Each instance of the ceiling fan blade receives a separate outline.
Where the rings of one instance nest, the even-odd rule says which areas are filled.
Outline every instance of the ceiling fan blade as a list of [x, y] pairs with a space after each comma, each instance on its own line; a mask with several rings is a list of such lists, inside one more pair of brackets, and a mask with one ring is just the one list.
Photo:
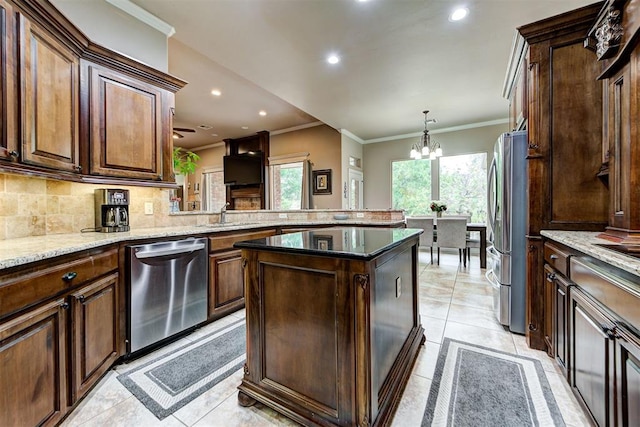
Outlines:
[[188, 128], [184, 128], [174, 127], [173, 130], [176, 131], [192, 133], [196, 132], [196, 130], [194, 129]]
[[184, 136], [177, 132], [173, 131], [173, 139], [180, 139], [184, 137]]

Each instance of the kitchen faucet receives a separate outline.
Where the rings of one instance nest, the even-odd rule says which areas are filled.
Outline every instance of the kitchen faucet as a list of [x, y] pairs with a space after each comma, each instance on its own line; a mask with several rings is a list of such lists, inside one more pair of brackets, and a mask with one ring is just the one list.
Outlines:
[[220, 215], [220, 219], [219, 223], [223, 225], [226, 221], [226, 210], [229, 205], [230, 207], [230, 203], [228, 202], [226, 202], [224, 206], [221, 208]]

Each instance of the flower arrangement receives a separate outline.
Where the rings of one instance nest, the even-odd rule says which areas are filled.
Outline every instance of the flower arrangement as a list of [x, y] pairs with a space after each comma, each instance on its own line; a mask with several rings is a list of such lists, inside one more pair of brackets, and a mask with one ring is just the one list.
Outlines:
[[440, 213], [447, 210], [447, 205], [439, 201], [432, 201], [430, 205], [430, 207], [431, 211], [435, 212]]

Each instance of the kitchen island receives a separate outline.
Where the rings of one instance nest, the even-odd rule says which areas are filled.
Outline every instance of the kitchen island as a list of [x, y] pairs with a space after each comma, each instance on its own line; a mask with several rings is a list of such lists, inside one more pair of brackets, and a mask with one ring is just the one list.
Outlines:
[[418, 311], [418, 237], [423, 230], [344, 227], [286, 234], [236, 243], [234, 247], [242, 249], [244, 271], [247, 332], [247, 360], [238, 397], [240, 404], [247, 406], [258, 401], [305, 425], [390, 425], [424, 337]]

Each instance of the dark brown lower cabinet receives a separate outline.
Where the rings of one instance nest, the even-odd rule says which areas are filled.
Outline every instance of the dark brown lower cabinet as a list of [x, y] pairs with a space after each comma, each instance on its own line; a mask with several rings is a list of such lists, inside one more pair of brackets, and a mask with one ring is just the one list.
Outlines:
[[209, 256], [209, 265], [210, 269], [209, 276], [209, 318], [217, 317], [236, 310], [240, 308], [244, 305], [244, 285], [242, 269], [242, 259], [240, 250], [233, 250], [226, 252], [213, 254]]
[[618, 328], [616, 335], [616, 385], [617, 407], [617, 425], [624, 426], [636, 426], [640, 425], [640, 338], [635, 334], [629, 331], [625, 328]]
[[567, 366], [569, 350], [568, 341], [568, 318], [567, 314], [568, 306], [568, 295], [570, 282], [549, 265], [545, 265], [545, 273], [546, 277], [545, 286], [545, 309], [550, 308], [551, 310], [550, 316], [545, 315], [545, 331], [551, 331], [545, 338], [548, 346], [548, 352], [551, 357], [555, 358], [565, 377], [568, 375]]
[[66, 343], [66, 304], [64, 299], [58, 299], [28, 311], [22, 315], [0, 326], [0, 402], [0, 426], [48, 426], [57, 424], [67, 411], [67, 373], [65, 353]]
[[570, 294], [570, 334], [571, 346], [569, 367], [570, 371], [570, 383], [574, 392], [596, 423], [600, 426], [614, 425], [614, 369], [615, 323], [578, 287], [572, 287]]
[[71, 345], [71, 389], [70, 404], [74, 403], [90, 389], [112, 365], [118, 357], [119, 329], [118, 296], [118, 274], [114, 273], [84, 287], [71, 295], [72, 330]]

